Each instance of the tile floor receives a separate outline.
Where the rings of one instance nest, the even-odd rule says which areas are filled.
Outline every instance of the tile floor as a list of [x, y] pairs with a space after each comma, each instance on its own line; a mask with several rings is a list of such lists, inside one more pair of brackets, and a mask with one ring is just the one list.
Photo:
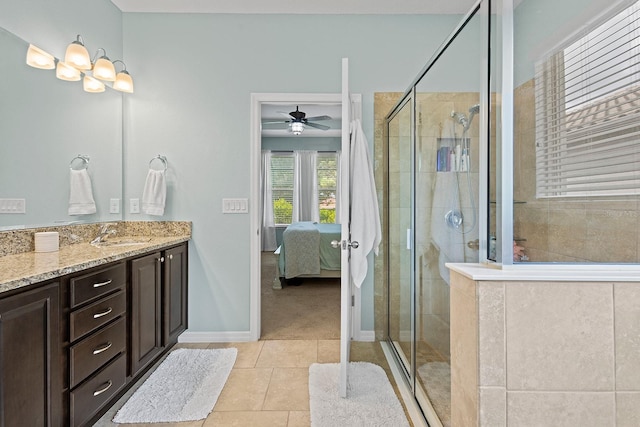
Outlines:
[[[117, 426], [192, 427], [226, 426], [277, 427], [287, 427], [310, 426], [308, 379], [308, 368], [313, 363], [337, 363], [339, 359], [339, 340], [268, 340], [255, 342], [233, 343], [191, 344], [179, 344], [178, 347], [207, 348], [234, 347], [238, 349], [238, 356], [230, 375], [214, 408], [206, 420], [193, 422], [160, 424], [117, 424], [110, 422], [116, 412], [133, 392], [135, 386], [106, 413], [95, 425], [101, 427]], [[390, 378], [391, 383], [395, 386], [379, 343], [375, 342], [366, 343], [354, 342], [352, 346], [351, 361], [366, 361], [378, 364], [384, 368]]]

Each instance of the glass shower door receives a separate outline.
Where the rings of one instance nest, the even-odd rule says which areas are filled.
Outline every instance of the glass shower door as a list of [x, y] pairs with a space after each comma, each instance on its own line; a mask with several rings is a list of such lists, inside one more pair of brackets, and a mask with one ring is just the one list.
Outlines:
[[413, 187], [412, 168], [412, 128], [411, 111], [413, 103], [410, 97], [406, 101], [388, 123], [388, 192], [388, 210], [389, 266], [388, 270], [389, 296], [389, 338], [408, 376], [411, 371], [413, 354], [413, 307], [411, 235], [412, 223], [412, 191]]

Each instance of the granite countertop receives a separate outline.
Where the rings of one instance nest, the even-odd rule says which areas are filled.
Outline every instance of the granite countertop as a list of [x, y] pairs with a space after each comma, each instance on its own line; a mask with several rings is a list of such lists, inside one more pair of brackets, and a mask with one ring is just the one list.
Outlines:
[[0, 257], [0, 293], [19, 288], [104, 264], [147, 253], [187, 241], [192, 237], [188, 235], [178, 235], [167, 237], [141, 237], [131, 236], [119, 237], [118, 240], [146, 241], [141, 244], [117, 246], [95, 246], [88, 243], [80, 243], [62, 247], [58, 251], [41, 253], [27, 252]]

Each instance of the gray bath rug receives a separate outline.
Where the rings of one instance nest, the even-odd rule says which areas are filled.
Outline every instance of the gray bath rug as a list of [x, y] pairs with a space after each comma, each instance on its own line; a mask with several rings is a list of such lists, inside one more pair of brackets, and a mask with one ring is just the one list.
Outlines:
[[173, 350], [167, 357], [139, 388], [116, 414], [113, 420], [116, 423], [147, 423], [192, 421], [206, 418], [213, 408], [231, 371], [237, 355], [237, 348], [215, 349], [183, 349]]

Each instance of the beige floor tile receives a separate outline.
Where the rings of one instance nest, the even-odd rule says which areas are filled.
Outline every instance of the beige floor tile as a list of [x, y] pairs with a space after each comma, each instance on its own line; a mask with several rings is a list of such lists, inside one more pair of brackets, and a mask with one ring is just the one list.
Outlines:
[[317, 362], [317, 340], [271, 340], [265, 341], [255, 367], [307, 367], [311, 364]]
[[264, 401], [273, 370], [270, 368], [255, 369], [233, 369], [231, 372], [214, 408], [214, 412], [221, 411], [258, 411], [262, 409]]
[[288, 421], [287, 427], [310, 427], [311, 422], [310, 421], [310, 411], [290, 411]]
[[257, 341], [253, 342], [227, 343], [212, 343], [209, 348], [236, 348], [238, 352], [234, 368], [254, 368], [259, 355], [263, 347], [264, 341]]
[[263, 410], [292, 410], [305, 411], [309, 410], [309, 389], [308, 382], [309, 372], [308, 368], [274, 368], [273, 373], [266, 396]]
[[237, 412], [212, 412], [203, 425], [203, 427], [280, 427], [286, 427], [288, 419], [288, 411], [241, 411]]
[[340, 359], [340, 340], [318, 340], [318, 363], [339, 363]]

